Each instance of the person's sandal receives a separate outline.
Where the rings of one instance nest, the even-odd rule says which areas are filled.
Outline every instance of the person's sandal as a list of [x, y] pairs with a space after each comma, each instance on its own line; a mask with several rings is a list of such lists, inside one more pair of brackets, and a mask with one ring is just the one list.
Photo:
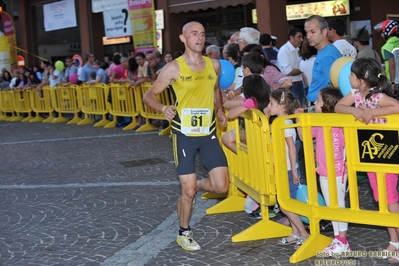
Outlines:
[[[383, 255], [385, 256], [378, 256], [374, 258], [385, 260], [389, 258], [391, 256], [387, 256]], [[387, 249], [383, 249], [382, 251], [381, 249], [381, 252], [385, 252], [390, 253], [397, 251], [397, 249], [396, 249], [392, 251]], [[396, 248], [395, 244], [393, 243], [395, 242], [390, 241], [389, 243], [390, 245], [395, 247]], [[394, 258], [393, 256], [392, 258]], [[394, 263], [396, 263], [395, 261]]]
[[[288, 237], [282, 238], [282, 239], [278, 241], [278, 245], [289, 245], [294, 244], [298, 242], [300, 238], [300, 236], [294, 234], [290, 234]], [[289, 242], [288, 238], [291, 237], [294, 239], [290, 241]]]
[[294, 244], [294, 249], [299, 249], [307, 239], [309, 236], [309, 235], [307, 236], [299, 236], [299, 238], [295, 245]]
[[389, 262], [394, 264], [399, 263], [399, 255], [395, 255], [397, 256], [394, 256], [387, 260], [389, 261]]

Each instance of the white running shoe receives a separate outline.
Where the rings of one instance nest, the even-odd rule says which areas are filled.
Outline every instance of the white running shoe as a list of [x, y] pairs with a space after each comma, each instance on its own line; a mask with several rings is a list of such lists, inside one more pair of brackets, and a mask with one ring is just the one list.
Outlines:
[[193, 239], [192, 232], [190, 231], [185, 231], [181, 234], [183, 235], [178, 235], [176, 241], [184, 250], [191, 251], [200, 250], [201, 248], [199, 244]]
[[342, 252], [347, 252], [351, 251], [349, 244], [350, 243], [344, 244], [339, 240], [335, 238], [334, 238], [330, 245], [323, 249], [323, 253], [328, 253], [330, 257], [331, 256], [335, 257], [340, 256]]

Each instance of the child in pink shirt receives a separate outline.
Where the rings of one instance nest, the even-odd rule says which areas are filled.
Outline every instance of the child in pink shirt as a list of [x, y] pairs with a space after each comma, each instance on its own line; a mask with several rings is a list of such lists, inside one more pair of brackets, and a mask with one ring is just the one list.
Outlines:
[[[337, 190], [338, 206], [345, 209], [345, 199], [347, 179], [347, 175], [345, 167], [345, 146], [343, 130], [344, 129], [336, 127], [331, 129], [333, 143], [336, 186]], [[322, 127], [312, 127], [312, 135], [315, 139], [316, 153], [316, 171], [319, 175], [320, 187], [327, 206], [330, 206], [330, 201], [328, 181], [327, 165], [325, 147], [324, 133]], [[323, 252], [332, 256], [333, 254], [339, 254], [343, 252], [350, 251], [350, 247], [347, 239], [348, 223], [332, 221], [332, 223], [334, 234], [334, 238], [330, 245], [324, 248]], [[338, 89], [328, 88], [324, 88], [319, 93], [316, 101], [315, 102], [315, 113], [334, 113], [335, 104], [343, 97], [341, 93]], [[302, 129], [299, 127], [297, 128], [299, 137], [302, 141]], [[301, 110], [297, 110], [296, 112], [301, 112]]]
[[[395, 99], [388, 96], [390, 93], [390, 84], [385, 76], [380, 73], [380, 65], [375, 59], [369, 58], [359, 58], [354, 61], [351, 67], [351, 72], [349, 77], [352, 90], [342, 99], [336, 104], [335, 111], [338, 113], [343, 113], [352, 114], [357, 120], [366, 124], [371, 123], [386, 123], [385, 118], [377, 116], [382, 116], [399, 113], [399, 102]], [[399, 194], [397, 188], [398, 178], [398, 174], [390, 173], [385, 174], [386, 184], [388, 210], [393, 213], [399, 213]], [[390, 240], [388, 246], [384, 251], [399, 251], [399, 227], [395, 228], [388, 228], [388, 232]], [[376, 175], [374, 172], [367, 173], [373, 193], [374, 198], [377, 202], [379, 199]], [[394, 256], [389, 259], [391, 263], [399, 263], [399, 256]], [[381, 259], [387, 259], [387, 256], [382, 256]]]

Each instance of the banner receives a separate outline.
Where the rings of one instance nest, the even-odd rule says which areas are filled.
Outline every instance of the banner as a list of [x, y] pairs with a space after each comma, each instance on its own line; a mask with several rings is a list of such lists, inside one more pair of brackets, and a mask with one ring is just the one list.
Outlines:
[[350, 5], [349, 0], [343, 1], [325, 1], [306, 3], [296, 4], [290, 5], [286, 5], [286, 15], [288, 21], [293, 20], [299, 20], [306, 19], [312, 15], [319, 15], [323, 17], [328, 17], [339, 16], [350, 15]]
[[152, 0], [128, 0], [129, 9], [130, 13], [130, 19], [131, 23], [133, 40], [135, 53], [141, 52], [152, 51], [156, 50], [155, 16], [154, 5]]
[[10, 62], [9, 45], [7, 44], [7, 40], [6, 36], [2, 35], [0, 37], [0, 69], [5, 68], [8, 70], [10, 70]]
[[[4, 60], [5, 56], [2, 56], [2, 64], [8, 64], [8, 66], [3, 66], [6, 67], [11, 72], [11, 74], [14, 69], [18, 68], [17, 52], [16, 48], [17, 44], [16, 39], [14, 22], [9, 14], [3, 11], [0, 14], [1, 14], [2, 24], [4, 32], [5, 39], [2, 41], [2, 45], [4, 45], [4, 40], [8, 48], [8, 63]], [[1, 51], [6, 51], [4, 47]]]
[[44, 27], [46, 32], [61, 29], [74, 27], [78, 26], [77, 25], [75, 6], [74, 0], [63, 0], [65, 1], [56, 2], [51, 4], [43, 5], [44, 21]]
[[95, 13], [103, 12], [105, 11], [117, 9], [122, 9], [126, 7], [127, 3], [127, 1], [131, 1], [129, 0], [111, 0], [113, 1], [107, 0], [92, 0], [92, 12]]
[[105, 36], [108, 38], [115, 38], [120, 37], [131, 36], [132, 34], [131, 23], [130, 24], [129, 13], [127, 3], [125, 3], [127, 7], [120, 9], [116, 9], [109, 11], [104, 11], [103, 14], [104, 26], [105, 32]]

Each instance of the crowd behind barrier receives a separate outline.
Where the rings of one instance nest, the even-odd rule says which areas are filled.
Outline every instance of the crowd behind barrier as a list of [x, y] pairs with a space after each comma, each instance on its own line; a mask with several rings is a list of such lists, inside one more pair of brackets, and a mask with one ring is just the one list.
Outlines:
[[[29, 90], [20, 89], [12, 90], [4, 90], [0, 92], [0, 120], [13, 121], [55, 123], [66, 122], [70, 124], [82, 125], [95, 123], [94, 126], [99, 127], [111, 128], [116, 126], [117, 122], [117, 116], [126, 117], [130, 117], [132, 122], [122, 129], [127, 130], [137, 129], [137, 132], [141, 132], [152, 131], [157, 129], [156, 125], [151, 124], [151, 119], [160, 120], [165, 120], [162, 114], [153, 111], [143, 104], [142, 98], [144, 94], [150, 87], [151, 83], [147, 82], [137, 86], [132, 86], [128, 83], [111, 83], [107, 85], [99, 83], [76, 85], [74, 84], [58, 85], [54, 88], [47, 86], [43, 86], [40, 90], [33, 88]], [[166, 105], [174, 105], [174, 100], [169, 89], [159, 95], [161, 101]], [[138, 128], [136, 118], [139, 116], [145, 118], [146, 123]], [[163, 135], [170, 133], [170, 125], [158, 134]], [[65, 114], [74, 114], [72, 119], [64, 117]], [[109, 115], [112, 115], [112, 121], [109, 120]], [[99, 115], [102, 119], [94, 119]]]
[[[389, 227], [397, 227], [399, 215], [388, 211], [387, 196], [385, 189], [385, 173], [399, 173], [399, 167], [397, 163], [399, 156], [399, 149], [398, 133], [399, 116], [389, 115], [387, 124], [380, 124], [366, 125], [359, 122], [354, 122], [353, 116], [338, 114], [299, 114], [273, 120], [272, 133], [269, 129], [269, 123], [264, 114], [256, 110], [247, 110], [241, 117], [244, 121], [246, 138], [240, 137], [240, 125], [238, 118], [229, 122], [227, 130], [235, 129], [237, 145], [237, 155], [225, 148], [225, 152], [228, 160], [230, 179], [230, 186], [227, 198], [207, 210], [207, 214], [213, 214], [240, 211], [244, 210], [245, 194], [250, 196], [261, 204], [262, 220], [231, 238], [234, 242], [274, 238], [287, 235], [291, 232], [291, 228], [268, 219], [268, 207], [273, 206], [277, 198], [281, 207], [287, 210], [307, 217], [310, 222], [310, 236], [304, 243], [290, 258], [290, 263], [296, 263], [315, 256], [319, 253], [330, 243], [332, 239], [321, 234], [319, 224], [320, 220], [330, 220], [369, 225]], [[334, 177], [329, 179], [330, 207], [319, 205], [313, 142], [311, 128], [315, 126], [323, 127], [325, 137], [325, 146], [329, 176], [335, 176], [334, 151], [331, 129], [337, 125], [344, 128], [347, 158], [349, 199], [349, 208], [338, 208], [337, 189]], [[305, 167], [308, 190], [308, 202], [304, 202], [290, 198], [284, 130], [290, 127], [302, 127]], [[357, 174], [361, 172], [376, 172], [380, 196], [379, 211], [360, 209]], [[299, 118], [299, 123], [286, 124], [284, 120]]]

